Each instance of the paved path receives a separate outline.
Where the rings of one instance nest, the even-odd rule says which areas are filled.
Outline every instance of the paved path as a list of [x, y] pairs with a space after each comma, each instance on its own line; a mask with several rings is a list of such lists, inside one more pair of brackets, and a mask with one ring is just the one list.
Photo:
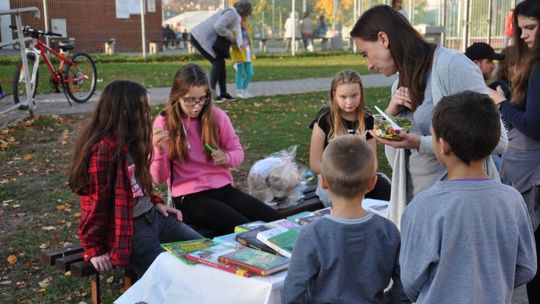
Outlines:
[[[249, 92], [256, 96], [267, 96], [292, 94], [325, 91], [329, 91], [331, 82], [331, 78], [306, 78], [308, 79], [285, 80], [252, 82], [249, 87]], [[79, 104], [72, 102], [71, 108], [68, 104], [63, 94], [38, 94], [36, 97], [36, 108], [34, 113], [38, 115], [63, 114], [75, 114], [92, 112], [100, 95], [101, 92], [97, 92], [87, 103]], [[387, 77], [380, 74], [371, 74], [362, 76], [364, 87], [386, 87], [391, 85], [397, 76]], [[170, 88], [149, 88], [149, 96], [152, 104], [161, 104], [166, 103], [170, 92]], [[25, 111], [14, 110], [9, 113], [0, 116], [0, 130], [7, 125], [24, 119], [29, 113]], [[8, 96], [0, 101], [0, 110], [4, 106], [13, 104], [12, 97]], [[236, 92], [233, 84], [227, 84], [228, 91], [235, 96]]]

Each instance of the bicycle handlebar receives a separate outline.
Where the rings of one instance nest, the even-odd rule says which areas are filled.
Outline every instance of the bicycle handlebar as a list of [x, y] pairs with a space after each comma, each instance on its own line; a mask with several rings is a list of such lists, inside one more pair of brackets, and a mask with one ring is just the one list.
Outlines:
[[[46, 32], [42, 30], [39, 30], [31, 28], [27, 26], [25, 26], [22, 28], [22, 32], [26, 34], [30, 34], [32, 37], [53, 36], [62, 37], [62, 34], [56, 33], [50, 31]], [[15, 26], [9, 25], [10, 28], [15, 30], [18, 28]]]

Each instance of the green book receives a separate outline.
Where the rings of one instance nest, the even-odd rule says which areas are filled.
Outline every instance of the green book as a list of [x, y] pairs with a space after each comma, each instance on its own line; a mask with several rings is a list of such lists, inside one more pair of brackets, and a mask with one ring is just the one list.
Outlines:
[[217, 244], [210, 239], [204, 238], [205, 239], [200, 239], [174, 242], [166, 243], [161, 244], [161, 247], [175, 256], [185, 263], [188, 264], [196, 264], [196, 262], [185, 258], [185, 255], [189, 253], [210, 247], [211, 247]]
[[296, 241], [299, 235], [300, 231], [297, 229], [288, 229], [284, 227], [278, 227], [265, 231], [260, 232], [257, 234], [257, 238], [280, 254], [287, 258], [291, 258], [293, 248]]
[[258, 220], [258, 221], [251, 222], [235, 226], [234, 231], [234, 233], [241, 233], [246, 231], [251, 230], [260, 226], [266, 224], [266, 222]]
[[222, 263], [239, 267], [255, 274], [263, 276], [272, 274], [274, 273], [288, 268], [289, 263], [289, 259], [262, 251], [250, 248], [243, 248], [238, 250], [237, 250], [218, 257], [218, 261]]

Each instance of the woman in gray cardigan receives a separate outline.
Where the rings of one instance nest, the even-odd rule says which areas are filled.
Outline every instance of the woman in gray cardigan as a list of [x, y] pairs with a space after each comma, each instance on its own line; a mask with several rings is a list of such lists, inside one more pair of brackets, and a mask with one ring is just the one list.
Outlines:
[[[367, 59], [368, 68], [389, 76], [399, 72], [399, 78], [393, 90], [393, 95], [385, 113], [391, 116], [402, 116], [412, 119], [412, 127], [410, 133], [401, 132], [402, 141], [393, 141], [374, 136], [380, 142], [386, 145], [387, 158], [393, 170], [391, 196], [389, 208], [389, 218], [399, 227], [402, 212], [406, 205], [418, 193], [428, 188], [445, 175], [446, 170], [437, 160], [432, 150], [430, 128], [433, 108], [443, 97], [467, 90], [488, 94], [480, 69], [463, 54], [426, 42], [407, 20], [389, 6], [380, 5], [372, 8], [365, 12], [356, 23], [351, 33], [360, 54]], [[507, 145], [507, 137], [503, 127], [500, 141], [494, 152], [503, 154]], [[486, 170], [490, 176], [499, 178], [493, 162], [490, 157], [486, 162]]]
[[[246, 17], [251, 15], [252, 11], [252, 4], [246, 0], [239, 0], [231, 8], [219, 11], [191, 29], [191, 43], [212, 65], [212, 69], [210, 75], [210, 84], [212, 92], [215, 97], [217, 102], [222, 101], [232, 101], [236, 98], [227, 93], [226, 84], [226, 77], [225, 58], [218, 57], [212, 47], [218, 36], [222, 36], [229, 40], [232, 44], [238, 45], [242, 45], [241, 24], [241, 17]], [[219, 84], [220, 92], [218, 97], [216, 93], [216, 84]]]

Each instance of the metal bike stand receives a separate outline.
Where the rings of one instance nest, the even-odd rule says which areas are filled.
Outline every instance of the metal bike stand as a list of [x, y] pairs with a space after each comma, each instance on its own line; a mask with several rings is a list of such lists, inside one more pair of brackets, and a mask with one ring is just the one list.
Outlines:
[[19, 104], [16, 104], [4, 110], [0, 111], [0, 114], [3, 114], [21, 106], [28, 106], [28, 110], [31, 117], [33, 117], [33, 112], [35, 108], [35, 104], [33, 100], [33, 96], [31, 87], [29, 70], [25, 44], [26, 41], [30, 41], [33, 39], [30, 37], [24, 37], [22, 30], [22, 23], [20, 14], [23, 13], [34, 12], [36, 18], [40, 19], [40, 10], [36, 7], [26, 7], [28, 8], [23, 8], [7, 10], [0, 10], [0, 15], [14, 15], [15, 17], [17, 29], [17, 39], [9, 41], [2, 43], [0, 43], [0, 47], [8, 46], [10, 45], [19, 44], [20, 54], [22, 60], [25, 80], [25, 86], [27, 95], [27, 99]]

